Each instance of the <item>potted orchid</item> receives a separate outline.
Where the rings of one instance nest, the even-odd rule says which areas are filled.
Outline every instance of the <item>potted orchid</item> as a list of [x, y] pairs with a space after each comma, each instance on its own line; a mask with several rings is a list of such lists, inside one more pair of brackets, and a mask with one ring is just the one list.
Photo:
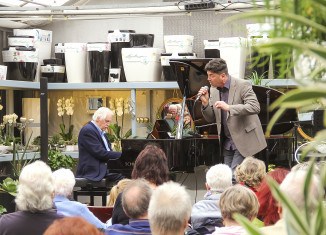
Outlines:
[[[57, 105], [58, 116], [62, 117], [61, 118], [61, 122], [59, 126], [60, 127], [60, 131], [59, 133], [62, 138], [65, 142], [68, 142], [72, 140], [73, 138], [73, 133], [74, 125], [71, 124], [71, 122], [72, 116], [74, 112], [74, 101], [72, 97], [68, 98], [62, 97], [62, 98], [58, 100]], [[65, 113], [68, 117], [68, 125], [66, 125], [64, 115], [65, 117]]]
[[1, 133], [4, 128], [5, 128], [5, 135], [4, 140], [5, 138], [5, 144], [6, 146], [10, 146], [11, 145], [10, 142], [12, 142], [14, 138], [14, 128], [18, 117], [14, 112], [13, 114], [5, 115], [3, 117], [3, 122], [0, 128], [1, 128]]
[[[114, 150], [116, 151], [120, 151], [122, 150], [121, 145], [121, 139], [125, 139], [130, 137], [131, 135], [131, 129], [130, 129], [124, 134], [123, 135], [124, 120], [126, 116], [126, 114], [129, 114], [131, 110], [130, 100], [121, 97], [119, 98], [111, 99], [109, 102], [109, 107], [115, 114], [115, 123], [109, 125], [109, 131], [107, 134], [108, 138], [113, 145]], [[119, 118], [117, 117], [121, 117], [121, 125], [119, 125]]]

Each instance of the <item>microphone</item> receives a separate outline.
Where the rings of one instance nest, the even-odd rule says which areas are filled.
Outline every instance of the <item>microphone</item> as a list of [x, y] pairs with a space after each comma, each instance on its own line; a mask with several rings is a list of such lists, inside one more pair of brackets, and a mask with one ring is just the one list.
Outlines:
[[[197, 102], [203, 94], [197, 94], [197, 96], [194, 102]], [[207, 86], [202, 87], [206, 90], [207, 90], [210, 88]]]

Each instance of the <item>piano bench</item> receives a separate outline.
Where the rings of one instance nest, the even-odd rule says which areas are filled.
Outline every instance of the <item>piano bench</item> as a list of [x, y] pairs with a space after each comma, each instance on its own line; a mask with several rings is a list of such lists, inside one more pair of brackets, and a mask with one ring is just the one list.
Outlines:
[[78, 196], [88, 196], [90, 197], [90, 201], [89, 205], [94, 207], [94, 197], [97, 196], [101, 196], [102, 198], [102, 206], [106, 206], [107, 201], [107, 197], [111, 188], [117, 183], [110, 181], [109, 180], [105, 178], [100, 181], [92, 181], [85, 178], [75, 178], [76, 182], [75, 187], [73, 193], [74, 200], [78, 201]]

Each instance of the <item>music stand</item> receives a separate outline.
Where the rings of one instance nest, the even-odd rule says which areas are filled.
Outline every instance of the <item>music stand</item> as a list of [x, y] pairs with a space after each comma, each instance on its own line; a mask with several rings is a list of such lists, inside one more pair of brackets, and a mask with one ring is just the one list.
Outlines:
[[168, 120], [162, 119], [157, 119], [154, 125], [154, 126], [153, 130], [148, 138], [151, 137], [155, 139], [170, 139], [172, 138], [171, 133], [172, 130], [170, 126], [167, 121]]

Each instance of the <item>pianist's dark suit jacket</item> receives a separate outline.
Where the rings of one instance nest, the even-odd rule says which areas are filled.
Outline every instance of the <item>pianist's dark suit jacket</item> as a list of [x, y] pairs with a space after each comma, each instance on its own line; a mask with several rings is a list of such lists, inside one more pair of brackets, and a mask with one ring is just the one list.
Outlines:
[[77, 169], [76, 177], [80, 177], [95, 181], [99, 181], [105, 177], [107, 173], [107, 164], [108, 160], [118, 159], [122, 154], [119, 152], [112, 151], [111, 146], [108, 140], [109, 147], [111, 151], [107, 151], [105, 147], [104, 143], [95, 125], [91, 122], [87, 123], [80, 131], [78, 138], [79, 157], [79, 161]]

